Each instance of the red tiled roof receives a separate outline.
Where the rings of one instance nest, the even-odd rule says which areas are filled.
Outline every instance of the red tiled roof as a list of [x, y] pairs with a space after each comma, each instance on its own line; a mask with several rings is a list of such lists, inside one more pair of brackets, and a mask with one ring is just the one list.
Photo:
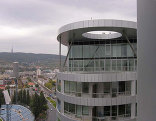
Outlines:
[[34, 83], [30, 82], [27, 84], [32, 86], [35, 85]]
[[0, 89], [5, 90], [5, 87], [0, 87]]

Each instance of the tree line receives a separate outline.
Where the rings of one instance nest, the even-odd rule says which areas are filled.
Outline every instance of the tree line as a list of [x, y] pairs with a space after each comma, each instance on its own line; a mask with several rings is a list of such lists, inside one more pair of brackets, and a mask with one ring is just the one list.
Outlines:
[[3, 90], [0, 89], [0, 107], [1, 109], [1, 105], [5, 104], [5, 98], [4, 100]]
[[[18, 93], [18, 104], [25, 105], [29, 106], [31, 110], [35, 117], [35, 119], [42, 118], [46, 118], [46, 112], [48, 108], [47, 104], [47, 100], [46, 100], [42, 91], [40, 92], [42, 93], [38, 94], [35, 92], [35, 94], [31, 96], [30, 97], [29, 90], [26, 91], [25, 88], [24, 90], [20, 90]], [[14, 90], [14, 95], [12, 99], [12, 103], [15, 104], [16, 102], [16, 94]]]

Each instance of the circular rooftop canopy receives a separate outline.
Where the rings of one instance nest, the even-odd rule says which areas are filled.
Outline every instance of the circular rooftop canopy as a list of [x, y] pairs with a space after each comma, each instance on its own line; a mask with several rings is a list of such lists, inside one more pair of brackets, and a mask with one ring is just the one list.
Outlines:
[[[57, 38], [58, 41], [62, 40], [61, 41], [62, 44], [68, 46], [70, 41], [74, 42], [79, 41], [87, 41], [98, 40], [98, 41], [107, 39], [111, 39], [120, 38], [124, 37], [123, 34], [130, 38], [136, 38], [137, 36], [137, 26], [136, 22], [127, 21], [119, 20], [102, 19], [96, 20], [91, 20], [81, 21], [69, 24], [66, 25], [60, 28], [59, 31]], [[96, 32], [101, 32], [100, 34]]]
[[[34, 119], [34, 116], [29, 109], [23, 106], [19, 105], [9, 105], [10, 113], [10, 117], [11, 121], [34, 121], [35, 117]], [[7, 108], [6, 105], [2, 105], [1, 108], [1, 115], [2, 119], [4, 119], [6, 121], [6, 115], [7, 117], [6, 108]]]

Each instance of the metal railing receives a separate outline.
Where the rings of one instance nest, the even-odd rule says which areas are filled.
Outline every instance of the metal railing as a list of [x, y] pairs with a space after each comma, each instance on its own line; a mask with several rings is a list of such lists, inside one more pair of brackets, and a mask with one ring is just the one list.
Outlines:
[[114, 116], [97, 116], [83, 115], [74, 114], [70, 112], [66, 111], [65, 110], [64, 115], [65, 115], [70, 118], [77, 121], [118, 121], [125, 120], [123, 121], [130, 120], [131, 119], [131, 115], [130, 114], [126, 114]]
[[130, 96], [131, 95], [131, 91], [126, 91], [124, 92], [107, 93], [90, 93], [76, 92], [64, 92], [64, 94], [77, 97], [85, 97], [88, 98], [86, 97], [91, 98], [107, 98], [111, 97], [126, 96]]
[[75, 72], [85, 73], [90, 72], [111, 72], [109, 71], [113, 72], [128, 71], [134, 71], [132, 72], [136, 71], [136, 67], [129, 67], [125, 66], [127, 67], [111, 67], [113, 68], [108, 67], [104, 68], [98, 67], [94, 68], [96, 67], [66, 67], [62, 68], [62, 72], [72, 72], [70, 73]]

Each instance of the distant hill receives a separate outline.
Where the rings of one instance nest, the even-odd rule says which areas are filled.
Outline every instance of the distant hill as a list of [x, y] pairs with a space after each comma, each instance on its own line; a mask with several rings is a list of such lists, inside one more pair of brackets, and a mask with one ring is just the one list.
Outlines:
[[[19, 53], [14, 53], [0, 52], [0, 61], [1, 65], [3, 63], [11, 63], [17, 61], [20, 63], [29, 63], [27, 64], [33, 63], [38, 65], [42, 64], [40, 65], [58, 65], [59, 61], [59, 55], [51, 54], [41, 54], [27, 53], [23, 53], [17, 52]], [[61, 56], [62, 58], [62, 62], [65, 58], [65, 56]]]
[[[31, 63], [41, 61], [50, 61], [57, 60], [58, 62], [59, 58], [59, 55], [51, 54], [41, 54], [27, 53], [14, 53], [0, 52], [0, 60], [3, 60], [8, 62], [12, 62], [16, 61], [21, 62], [26, 62]], [[62, 56], [62, 59], [65, 59], [65, 56]]]

